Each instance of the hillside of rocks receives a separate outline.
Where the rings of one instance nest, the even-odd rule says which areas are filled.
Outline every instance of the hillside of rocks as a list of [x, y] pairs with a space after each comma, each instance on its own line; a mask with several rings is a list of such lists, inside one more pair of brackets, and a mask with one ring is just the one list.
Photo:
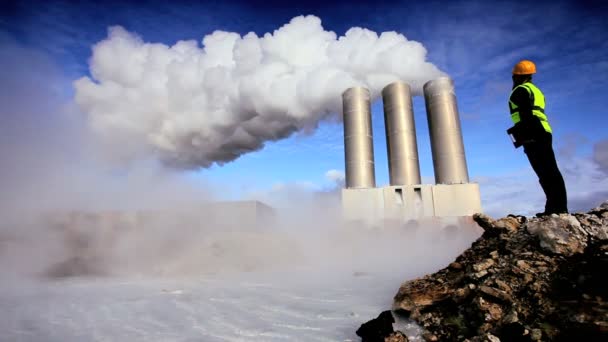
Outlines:
[[[431, 341], [608, 341], [608, 201], [586, 213], [565, 214], [534, 218], [512, 215], [496, 220], [482, 214], [475, 214], [474, 219], [484, 231], [483, 235], [453, 262], [439, 272], [403, 283], [394, 298], [393, 315], [413, 319], [424, 329], [423, 340]], [[369, 341], [393, 340], [392, 329], [383, 336], [362, 339]], [[406, 337], [399, 337], [399, 341], [407, 341]]]

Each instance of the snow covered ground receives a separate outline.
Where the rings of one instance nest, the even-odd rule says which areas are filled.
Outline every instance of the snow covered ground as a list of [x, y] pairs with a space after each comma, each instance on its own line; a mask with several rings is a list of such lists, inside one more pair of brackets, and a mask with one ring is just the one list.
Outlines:
[[[391, 307], [392, 299], [402, 281], [435, 271], [445, 266], [470, 245], [477, 235], [469, 232], [456, 237], [426, 232], [422, 229], [415, 234], [373, 232], [294, 235], [265, 233], [263, 239], [257, 240], [249, 233], [234, 233], [227, 237], [199, 240], [201, 250], [179, 246], [171, 259], [146, 257], [156, 268], [148, 267], [146, 272], [136, 272], [136, 266], [122, 267], [114, 263], [107, 274], [66, 277], [23, 276], [6, 270], [15, 269], [15, 250], [21, 250], [21, 257], [28, 254], [27, 249], [4, 248], [0, 290], [0, 341], [360, 341], [354, 332], [362, 324]], [[400, 321], [398, 327], [412, 336], [417, 333], [416, 327]], [[125, 262], [112, 257], [112, 263]]]

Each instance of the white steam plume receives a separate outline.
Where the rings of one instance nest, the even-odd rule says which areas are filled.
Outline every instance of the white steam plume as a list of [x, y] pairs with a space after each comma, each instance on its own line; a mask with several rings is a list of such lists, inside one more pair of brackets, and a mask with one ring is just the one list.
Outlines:
[[277, 30], [261, 37], [251, 32], [242, 37], [236, 33], [217, 31], [204, 37], [201, 48], [196, 41], [180, 41], [171, 46], [143, 42], [141, 38], [117, 26], [110, 28], [108, 37], [94, 46], [90, 66], [92, 78], [84, 77], [75, 82], [77, 104], [89, 115], [90, 124], [115, 159], [127, 161], [152, 155], [168, 165], [179, 168], [209, 167], [214, 163], [221, 164], [234, 160], [245, 153], [261, 149], [265, 142], [284, 138], [297, 131], [314, 129], [321, 120], [340, 114], [341, 94], [348, 87], [359, 85], [368, 87], [375, 98], [383, 86], [395, 80], [402, 80], [411, 84], [415, 92], [419, 93], [424, 82], [440, 75], [441, 71], [426, 60], [426, 50], [421, 43], [409, 40], [395, 32], [378, 33], [362, 28], [352, 28], [340, 37], [322, 27], [320, 19], [314, 16], [298, 16]]

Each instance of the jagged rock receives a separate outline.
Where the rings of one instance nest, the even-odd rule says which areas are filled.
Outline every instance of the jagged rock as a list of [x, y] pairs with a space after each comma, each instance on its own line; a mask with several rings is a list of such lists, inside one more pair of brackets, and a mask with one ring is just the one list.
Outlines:
[[542, 330], [538, 329], [532, 329], [530, 335], [530, 339], [533, 341], [540, 341], [542, 338]]
[[439, 341], [438, 337], [430, 332], [429, 331], [425, 331], [422, 335], [422, 336], [425, 341], [434, 342]]
[[490, 296], [503, 302], [511, 302], [512, 300], [511, 295], [504, 291], [491, 287], [483, 285], [479, 287], [480, 291]]
[[362, 338], [362, 342], [383, 342], [386, 338], [390, 337], [394, 330], [392, 325], [395, 321], [391, 311], [388, 310], [381, 313], [378, 317], [367, 322], [361, 325], [359, 329], [355, 333]]
[[406, 335], [399, 331], [392, 332], [389, 336], [384, 339], [384, 342], [409, 342], [409, 341]]
[[603, 240], [608, 240], [608, 229], [605, 228], [608, 226], [608, 210], [604, 211], [593, 211], [588, 214], [583, 214], [579, 213], [573, 214], [580, 223], [587, 234], [596, 239]]
[[501, 340], [497, 337], [489, 333], [482, 336], [477, 336], [470, 339], [465, 339], [464, 342], [500, 342]]
[[608, 201], [605, 201], [597, 207], [592, 209], [590, 212], [591, 213], [598, 214], [596, 213], [608, 212]]
[[486, 333], [485, 339], [486, 337], [486, 341], [493, 342], [499, 342], [501, 341], [498, 337], [488, 333], [487, 335]]
[[462, 264], [461, 264], [457, 262], [454, 262], [450, 264], [449, 267], [456, 270], [461, 270], [463, 268]]
[[473, 302], [477, 308], [479, 310], [483, 313], [483, 317], [486, 322], [497, 321], [501, 319], [503, 315], [502, 308], [497, 304], [491, 302], [487, 300], [480, 296], [475, 298]]
[[422, 337], [427, 341], [567, 341], [571, 340], [590, 341], [608, 341], [608, 282], [602, 274], [608, 267], [608, 217], [608, 201], [589, 212], [529, 219], [513, 216], [497, 220], [481, 214], [474, 215], [474, 220], [484, 229], [484, 235], [447, 267], [435, 273], [402, 284], [394, 299], [394, 308], [400, 308], [426, 330]]
[[512, 308], [503, 318], [503, 324], [508, 324], [517, 323], [519, 320], [518, 314], [516, 310]]
[[529, 222], [526, 228], [530, 234], [537, 236], [539, 238], [541, 247], [553, 253], [569, 256], [579, 253], [582, 253], [587, 245], [587, 232], [581, 228], [581, 224], [575, 217], [568, 215], [552, 215], [551, 217], [538, 221]]
[[473, 265], [473, 269], [477, 272], [480, 272], [486, 270], [492, 266], [496, 264], [495, 263], [493, 259], [485, 259], [480, 262], [476, 264]]
[[451, 296], [453, 292], [446, 286], [441, 286], [441, 284], [433, 284], [425, 282], [425, 277], [418, 282], [405, 284], [403, 290], [399, 292], [408, 295], [399, 299], [399, 304], [398, 308], [410, 313], [416, 309], [424, 307], [445, 299]]
[[496, 226], [495, 225], [495, 220], [488, 216], [487, 215], [478, 213], [473, 215], [473, 220], [478, 223], [479, 226], [486, 232], [492, 233], [497, 231], [498, 230]]
[[504, 229], [510, 232], [514, 232], [518, 230], [520, 226], [520, 221], [515, 217], [506, 217], [508, 218], [503, 218], [495, 222], [495, 227], [497, 228]]

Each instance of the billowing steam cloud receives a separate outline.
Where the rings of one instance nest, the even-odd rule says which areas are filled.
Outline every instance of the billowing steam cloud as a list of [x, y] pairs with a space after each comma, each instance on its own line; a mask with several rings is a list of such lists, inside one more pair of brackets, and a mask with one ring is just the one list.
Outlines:
[[265, 142], [284, 138], [297, 131], [314, 129], [320, 121], [341, 111], [340, 95], [348, 87], [358, 85], [369, 87], [375, 97], [387, 83], [397, 80], [407, 80], [419, 93], [423, 82], [442, 74], [434, 65], [425, 61], [427, 51], [421, 43], [409, 40], [395, 32], [378, 33], [362, 28], [352, 28], [340, 37], [322, 27], [320, 19], [314, 16], [299, 16], [272, 33], [259, 37], [253, 32], [242, 37], [236, 33], [217, 31], [204, 37], [202, 49], [195, 41], [180, 41], [170, 47], [163, 44], [144, 43], [140, 37], [117, 26], [109, 28], [109, 37], [95, 45], [90, 63], [92, 78], [84, 77], [75, 82], [77, 104], [88, 114], [93, 129], [106, 143], [114, 157], [127, 160], [151, 154], [173, 167], [188, 168], [208, 167], [214, 163], [220, 164], [234, 160], [242, 154], [262, 148]]

